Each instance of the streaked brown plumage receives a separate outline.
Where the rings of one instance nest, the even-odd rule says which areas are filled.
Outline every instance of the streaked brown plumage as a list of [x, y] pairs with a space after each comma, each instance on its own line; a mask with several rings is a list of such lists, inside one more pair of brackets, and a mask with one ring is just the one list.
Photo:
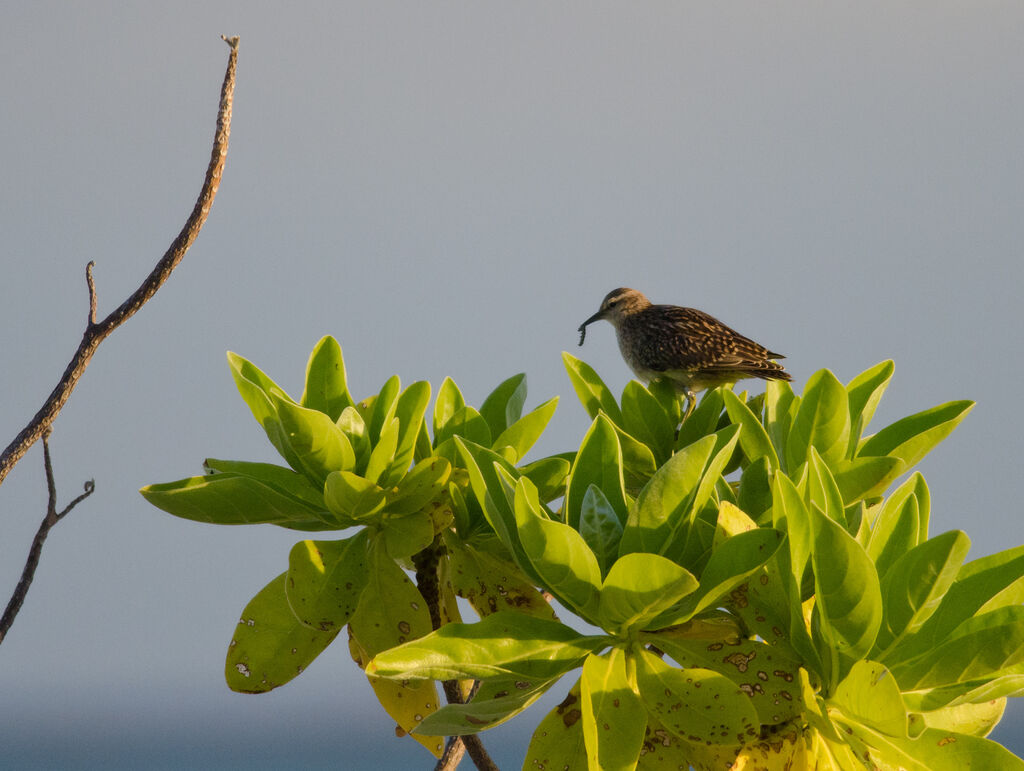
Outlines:
[[774, 359], [785, 358], [735, 331], [703, 311], [671, 305], [653, 305], [640, 291], [621, 287], [607, 294], [597, 312], [579, 327], [581, 347], [587, 325], [604, 318], [614, 326], [623, 358], [639, 379], [647, 382], [659, 378], [668, 378], [687, 399], [686, 416], [693, 410], [697, 391], [747, 378], [791, 380], [791, 376]]

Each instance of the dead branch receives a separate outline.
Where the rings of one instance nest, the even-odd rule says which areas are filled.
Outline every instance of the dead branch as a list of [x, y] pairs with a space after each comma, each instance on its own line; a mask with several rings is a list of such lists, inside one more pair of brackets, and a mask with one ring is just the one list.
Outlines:
[[37, 413], [0, 456], [0, 484], [32, 445], [51, 427], [89, 363], [100, 343], [135, 313], [154, 295], [183, 257], [194, 241], [206, 220], [220, 183], [227, 153], [235, 80], [238, 37], [225, 38], [231, 49], [227, 69], [222, 86], [215, 138], [210, 161], [202, 188], [191, 214], [180, 232], [146, 279], [123, 303], [100, 322], [96, 322], [96, 293], [92, 273], [92, 261], [87, 267], [87, 281], [90, 298], [89, 319], [81, 342], [60, 380]]

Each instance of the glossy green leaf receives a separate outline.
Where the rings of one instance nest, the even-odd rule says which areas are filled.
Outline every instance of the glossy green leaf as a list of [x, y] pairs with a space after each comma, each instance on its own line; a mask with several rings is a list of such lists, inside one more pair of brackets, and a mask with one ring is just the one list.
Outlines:
[[580, 665], [589, 654], [607, 646], [609, 639], [603, 636], [584, 636], [557, 621], [542, 619], [510, 611], [499, 611], [474, 624], [449, 624], [425, 637], [389, 650], [377, 656], [367, 667], [367, 672], [390, 678], [442, 680], [499, 677], [520, 677], [529, 680], [548, 680], [556, 678]]
[[643, 629], [662, 612], [675, 605], [698, 588], [698, 581], [690, 572], [658, 554], [630, 553], [619, 558], [611, 567], [601, 589], [597, 616], [601, 626], [609, 632], [622, 634], [631, 629]]
[[485, 399], [479, 411], [487, 425], [491, 436], [497, 437], [510, 426], [520, 419], [527, 394], [527, 382], [525, 373], [520, 373], [507, 379], [497, 386]]
[[[648, 383], [647, 388], [650, 393], [659, 403], [665, 411], [671, 424], [675, 427], [680, 426], [683, 411], [682, 400], [673, 382], [665, 378], [659, 378]], [[697, 412], [715, 390], [705, 392], [703, 399], [691, 416]], [[721, 414], [721, 404], [719, 403], [717, 413]], [[711, 431], [717, 424], [717, 420], [712, 424]]]
[[[417, 588], [406, 574], [385, 551], [380, 541], [372, 541], [368, 553], [368, 578], [357, 608], [349, 622], [351, 633], [368, 656], [372, 656], [406, 642], [416, 640], [431, 632], [432, 627], [426, 602]], [[367, 674], [373, 674], [367, 666]]]
[[270, 442], [293, 469], [300, 470], [301, 466], [285, 435], [271, 397], [275, 395], [285, 400], [291, 399], [285, 391], [248, 360], [232, 352], [228, 352], [227, 356], [234, 380], [241, 396], [249, 407], [253, 415], [263, 428]]
[[386, 502], [386, 496], [384, 490], [374, 483], [350, 472], [334, 472], [328, 476], [325, 486], [324, 499], [330, 511], [341, 517], [356, 521], [368, 521], [374, 519], [382, 510]]
[[369, 434], [369, 430], [362, 416], [356, 406], [345, 407], [335, 424], [344, 432], [352, 447], [356, 457], [355, 470], [358, 474], [364, 472], [372, 449]]
[[939, 729], [945, 731], [954, 731], [982, 737], [987, 736], [1001, 719], [1006, 708], [1006, 698], [998, 698], [979, 703], [967, 703], [948, 707], [911, 716], [912, 724], [911, 736], [915, 738], [919, 734], [915, 727]]
[[[401, 383], [398, 376], [394, 375], [386, 381], [377, 395], [373, 397], [369, 412], [363, 416], [367, 426], [368, 437], [372, 446], [376, 446], [380, 440], [381, 432], [391, 424], [395, 416], [398, 398], [401, 388]], [[371, 400], [365, 400], [360, 404], [365, 404]]]
[[515, 520], [523, 550], [542, 586], [584, 618], [593, 619], [596, 614], [601, 575], [596, 557], [578, 531], [567, 525], [540, 516], [535, 489], [528, 480], [521, 479], [516, 483], [514, 505]]
[[602, 576], [606, 575], [613, 562], [616, 560], [623, 529], [619, 518], [603, 493], [596, 485], [590, 485], [584, 497], [581, 510], [579, 529], [580, 534], [596, 557]]
[[529, 580], [520, 571], [517, 566], [464, 542], [448, 541], [447, 545], [450, 581], [456, 594], [470, 602], [476, 612], [483, 617], [502, 610], [513, 610], [523, 613], [553, 620], [555, 616], [551, 606]]
[[838, 523], [849, 531], [851, 530], [846, 522], [844, 502], [837, 484], [824, 460], [818, 453], [816, 448], [810, 447], [808, 451], [808, 459], [806, 469], [806, 501], [808, 506], [815, 505], [830, 519]]
[[[693, 411], [680, 425], [674, 446], [676, 450], [684, 448], [717, 431], [724, 409], [723, 388], [715, 388], [706, 391]], [[675, 407], [675, 417], [677, 421], [680, 416], [679, 404], [681, 400], [675, 389], [662, 380], [655, 380], [648, 387], [652, 394], [659, 393], [658, 400], [664, 409], [670, 393], [672, 402]], [[670, 422], [673, 420], [673, 414], [667, 412]]]
[[736, 745], [754, 740], [759, 736], [760, 723], [752, 702], [732, 681], [718, 672], [698, 668], [676, 669], [649, 652], [641, 649], [637, 653], [636, 676], [641, 698], [649, 711], [672, 733], [690, 740], [713, 744]]
[[583, 730], [587, 755], [590, 768], [605, 771], [631, 771], [635, 768], [642, 747], [647, 720], [643, 706], [630, 683], [627, 672], [626, 655], [621, 649], [614, 648], [602, 656], [591, 656], [585, 661], [580, 681]]
[[903, 459], [905, 471], [918, 462], [935, 446], [950, 434], [974, 407], [973, 401], [953, 401], [902, 419], [888, 426], [863, 442], [858, 451], [858, 456], [881, 456], [888, 455]]
[[522, 458], [536, 442], [542, 434], [553, 416], [558, 403], [558, 397], [554, 397], [526, 415], [519, 419], [499, 434], [492, 444], [495, 450], [508, 446], [514, 450], [517, 460]]
[[623, 483], [626, 490], [631, 491], [639, 490], [654, 474], [657, 470], [658, 466], [653, 453], [647, 445], [615, 426], [615, 431], [622, 454]]
[[626, 385], [623, 391], [621, 403], [624, 430], [650, 448], [657, 463], [664, 463], [672, 453], [675, 425], [661, 404], [642, 384], [635, 380], [631, 380]]
[[1005, 674], [1018, 675], [1024, 673], [1024, 606], [1009, 606], [975, 617], [961, 624], [952, 635], [933, 649], [910, 661], [892, 663], [890, 668], [903, 690], [917, 690], [942, 687], [983, 678], [992, 678]]
[[431, 390], [430, 384], [425, 381], [416, 381], [402, 391], [396, 403], [395, 416], [399, 422], [399, 428], [396, 449], [384, 482], [385, 486], [391, 486], [408, 471], [413, 461], [416, 440], [423, 427], [426, 410], [430, 400]]
[[396, 560], [406, 559], [428, 547], [434, 539], [434, 523], [428, 512], [422, 511], [400, 516], [385, 514], [382, 520], [381, 538], [388, 556]]
[[737, 493], [736, 506], [747, 513], [757, 522], [763, 522], [766, 512], [770, 511], [772, 503], [771, 483], [769, 473], [769, 463], [767, 458], [763, 457], [749, 464], [743, 472]]
[[880, 496], [902, 472], [903, 466], [901, 459], [885, 456], [881, 457], [859, 457], [851, 459], [841, 459], [831, 467], [834, 478], [844, 502], [848, 505], [862, 499]]
[[800, 398], [795, 395], [789, 382], [778, 380], [766, 382], [765, 391], [765, 402], [764, 423], [765, 429], [776, 452], [784, 459], [790, 430], [800, 404]]
[[452, 735], [470, 735], [500, 725], [526, 709], [552, 687], [557, 680], [537, 681], [511, 677], [489, 679], [481, 684], [478, 691], [468, 703], [448, 705], [426, 717], [416, 728], [416, 733], [445, 736]]
[[571, 382], [576, 393], [588, 415], [592, 420], [597, 418], [599, 412], [603, 412], [616, 424], [621, 426], [623, 421], [621, 411], [612, 393], [597, 373], [589, 365], [564, 351], [562, 357]]
[[625, 521], [627, 508], [623, 486], [622, 455], [615, 428], [607, 417], [600, 415], [594, 421], [585, 436], [575, 460], [567, 483], [566, 502], [567, 522], [574, 527], [578, 527], [582, 503], [588, 487], [593, 484], [601, 490], [621, 520]]
[[444, 441], [456, 436], [461, 437], [481, 446], [490, 447], [492, 443], [492, 437], [486, 422], [474, 408], [467, 406], [456, 411], [441, 430], [435, 437], [435, 447], [439, 447]]
[[356, 608], [363, 589], [368, 579], [367, 530], [363, 529], [349, 539], [326, 541], [305, 540], [298, 543], [291, 550], [285, 586], [288, 603], [294, 615], [305, 625], [321, 631], [336, 631], [345, 626]]
[[325, 510], [322, 485], [315, 485], [304, 475], [285, 467], [274, 464], [206, 458], [203, 463], [204, 469], [211, 474], [222, 473], [230, 473], [251, 478], [260, 483], [301, 501], [319, 512]]
[[548, 713], [541, 721], [534, 732], [527, 750], [523, 768], [534, 769], [558, 769], [558, 771], [589, 771], [582, 725], [581, 685], [578, 680], [562, 702]]
[[275, 394], [270, 396], [276, 410], [286, 439], [300, 464], [300, 468], [312, 481], [322, 485], [329, 473], [336, 471], [353, 471], [356, 464], [356, 457], [352, 446], [344, 432], [325, 414], [316, 410], [303, 408]]
[[340, 346], [335, 338], [326, 335], [315, 346], [307, 364], [304, 391], [300, 402], [300, 406], [325, 413], [333, 422], [337, 420], [345, 408], [354, 404], [348, 391], [345, 366]]
[[400, 433], [400, 421], [396, 418], [392, 418], [390, 422], [381, 430], [379, 438], [372, 450], [363, 476], [372, 483], [379, 483], [382, 487], [388, 486], [387, 473], [395, 459]]
[[788, 469], [793, 470], [810, 459], [809, 449], [814, 448], [827, 463], [834, 463], [846, 456], [850, 430], [850, 416], [846, 389], [828, 369], [822, 369], [815, 373], [808, 381], [788, 434], [785, 455]]
[[914, 495], [908, 496], [893, 496], [886, 501], [869, 537], [867, 551], [870, 557], [874, 560], [878, 574], [883, 577], [897, 560], [916, 546], [920, 528], [917, 500]]
[[283, 573], [274, 579], [250, 601], [243, 611], [228, 649], [225, 671], [228, 686], [238, 693], [264, 693], [286, 683], [301, 673], [336, 637], [341, 627], [325, 631], [314, 629], [301, 623], [291, 610], [285, 591], [286, 574]]
[[764, 427], [758, 418], [745, 403], [741, 401], [734, 393], [728, 390], [722, 390], [722, 395], [727, 412], [732, 423], [742, 426], [739, 438], [740, 446], [748, 461], [753, 462], [762, 457], [767, 457], [772, 469], [779, 469], [779, 459]]
[[403, 477], [395, 488], [387, 493], [386, 509], [391, 514], [402, 515], [417, 512], [439, 497], [446, 488], [451, 470], [451, 464], [444, 458], [430, 457], [420, 462]]
[[847, 457], [852, 457], [856, 451], [860, 438], [872, 419], [878, 404], [892, 377], [894, 370], [894, 361], [886, 360], [866, 370], [851, 380], [846, 387], [851, 423], [850, 441], [847, 451]]
[[846, 676], [839, 684], [829, 702], [842, 710], [845, 715], [891, 736], [907, 737], [908, 717], [897, 682], [883, 665], [873, 661], [863, 660], [855, 663]]
[[450, 377], [446, 377], [438, 390], [433, 413], [432, 426], [433, 434], [436, 438], [442, 431], [447, 422], [460, 410], [466, 406], [464, 398], [459, 388]]
[[566, 480], [571, 468], [571, 463], [563, 457], [548, 457], [520, 467], [520, 472], [538, 488], [538, 494], [541, 500], [547, 502], [564, 495]]
[[232, 473], [219, 473], [212, 475], [192, 477], [172, 482], [149, 485], [140, 489], [140, 493], [153, 505], [175, 516], [194, 521], [228, 525], [267, 523], [283, 526], [299, 526], [326, 530], [335, 527], [325, 511], [316, 509], [308, 503], [251, 477]]
[[1024, 577], [1024, 545], [969, 562], [962, 567], [939, 607], [916, 634], [892, 651], [892, 655], [906, 661], [929, 650], [947, 639], [962, 623], [976, 614], [994, 597]]
[[884, 653], [907, 636], [917, 632], [938, 607], [958, 573], [970, 547], [970, 540], [961, 531], [949, 531], [918, 545], [896, 560], [881, 582], [884, 611], [883, 623], [876, 644], [876, 653], [884, 658]]
[[831, 681], [835, 683], [842, 677], [849, 664], [863, 658], [871, 648], [878, 633], [882, 618], [882, 602], [878, 575], [868, 554], [843, 528], [813, 506], [808, 510], [813, 540], [811, 563], [814, 571], [815, 597], [814, 617], [819, 621], [816, 627], [823, 644], [818, 647], [823, 659], [828, 664]]
[[722, 469], [732, 453], [738, 435], [736, 426], [730, 426], [715, 434], [706, 437], [678, 452], [662, 466], [641, 491], [635, 505], [630, 512], [620, 547], [620, 554], [639, 551], [663, 554], [669, 554], [683, 545], [696, 515], [711, 496]]

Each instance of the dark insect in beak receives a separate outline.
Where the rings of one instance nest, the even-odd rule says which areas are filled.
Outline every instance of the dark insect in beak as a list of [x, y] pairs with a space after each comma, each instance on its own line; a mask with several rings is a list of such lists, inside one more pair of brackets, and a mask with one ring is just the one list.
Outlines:
[[580, 337], [579, 341], [578, 346], [583, 346], [586, 333], [586, 324], [584, 323], [577, 329], [580, 333]]

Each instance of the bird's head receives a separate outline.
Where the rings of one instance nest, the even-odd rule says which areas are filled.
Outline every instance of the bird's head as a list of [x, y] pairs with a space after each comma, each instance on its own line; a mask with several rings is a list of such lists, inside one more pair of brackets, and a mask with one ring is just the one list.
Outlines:
[[598, 311], [580, 325], [578, 329], [581, 335], [579, 345], [583, 344], [586, 326], [598, 320], [607, 320], [617, 328], [622, 319], [651, 305], [649, 301], [644, 294], [636, 290], [628, 288], [618, 288], [608, 293], [603, 300]]

